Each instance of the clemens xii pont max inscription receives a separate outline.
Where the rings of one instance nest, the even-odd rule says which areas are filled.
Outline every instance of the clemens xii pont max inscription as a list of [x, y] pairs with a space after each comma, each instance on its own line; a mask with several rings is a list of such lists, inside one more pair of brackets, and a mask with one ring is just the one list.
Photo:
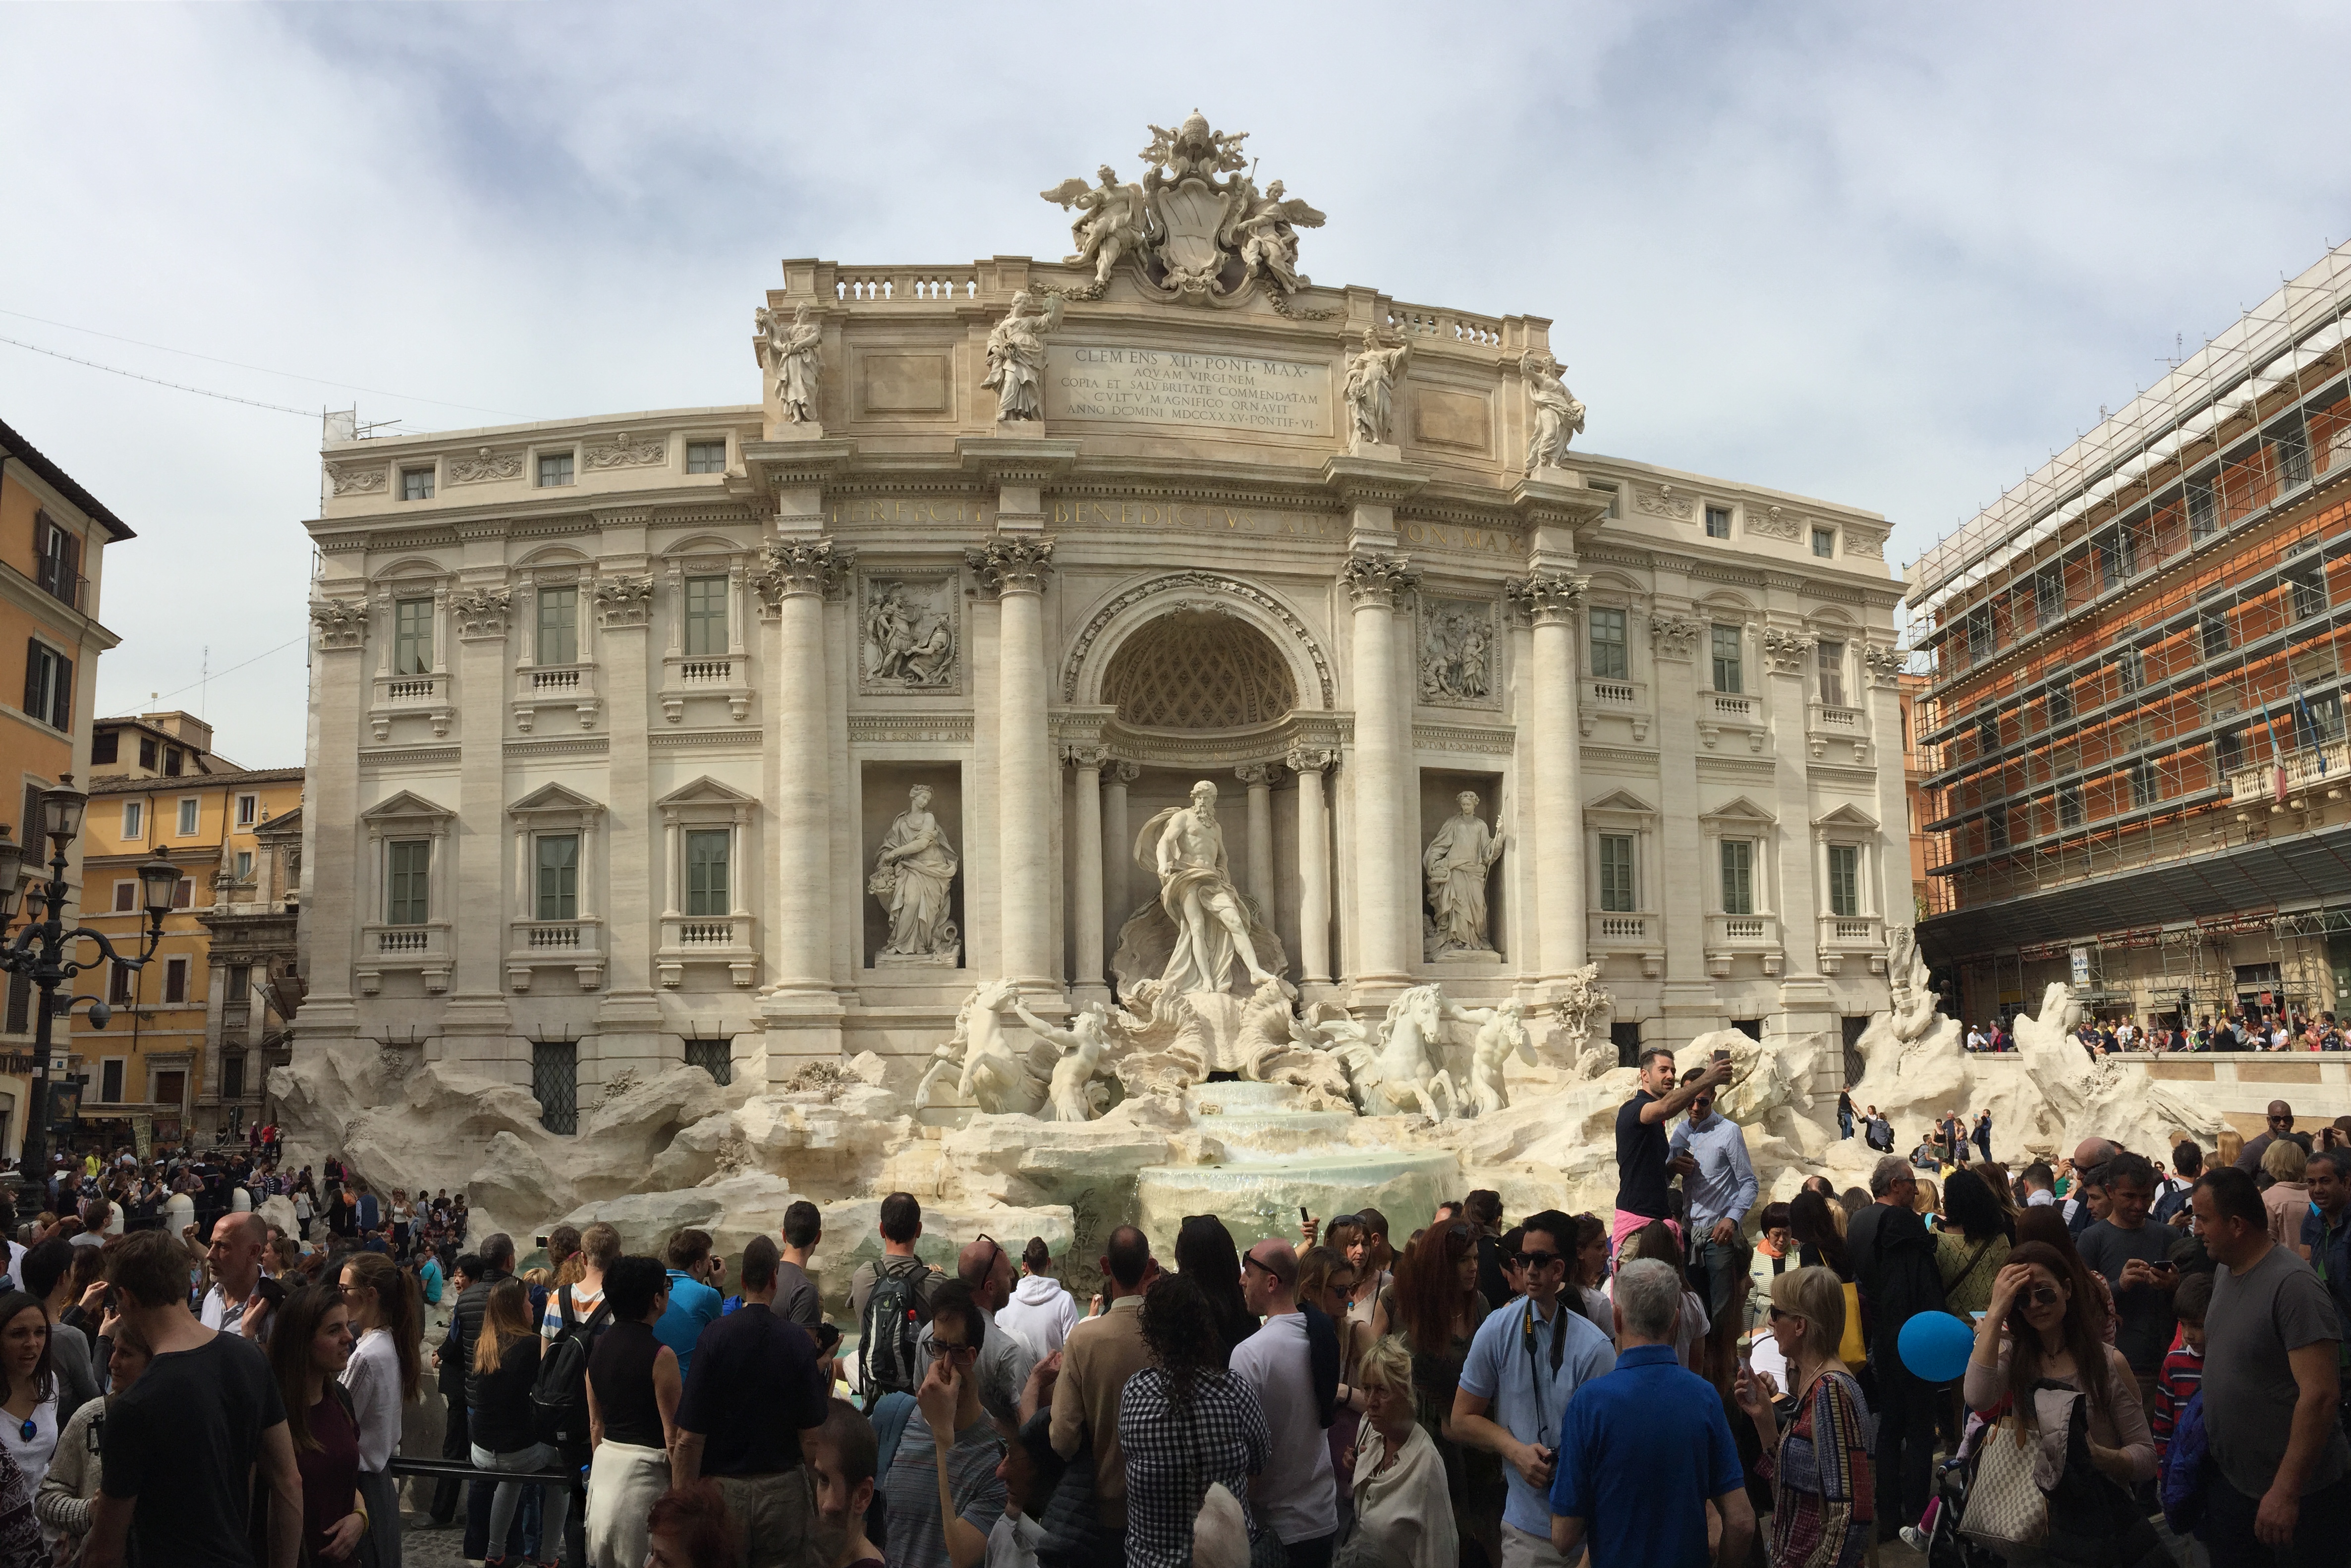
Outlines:
[[1139, 348], [1053, 344], [1049, 346], [1046, 407], [1048, 420], [1125, 420], [1309, 435], [1330, 434], [1331, 365], [1238, 356]]

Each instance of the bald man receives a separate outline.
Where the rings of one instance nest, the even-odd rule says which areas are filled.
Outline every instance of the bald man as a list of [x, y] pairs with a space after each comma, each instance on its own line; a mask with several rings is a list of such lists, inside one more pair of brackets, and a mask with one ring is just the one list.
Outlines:
[[2290, 1105], [2283, 1101], [2272, 1101], [2266, 1108], [2266, 1130], [2245, 1143], [2234, 1164], [2237, 1169], [2258, 1177], [2262, 1155], [2279, 1138], [2292, 1135], [2294, 1115]]
[[214, 1281], [202, 1300], [201, 1321], [205, 1328], [240, 1333], [252, 1340], [266, 1341], [268, 1303], [258, 1295], [263, 1254], [267, 1239], [267, 1223], [258, 1212], [247, 1211], [222, 1216], [214, 1225], [207, 1262]]
[[1296, 1300], [1300, 1264], [1288, 1241], [1274, 1237], [1251, 1246], [1243, 1261], [1243, 1292], [1248, 1310], [1265, 1318], [1263, 1325], [1230, 1353], [1230, 1371], [1251, 1384], [1263, 1410], [1272, 1442], [1272, 1458], [1252, 1490], [1257, 1517], [1281, 1541], [1289, 1568], [1318, 1568], [1331, 1562], [1338, 1524], [1332, 1469], [1321, 1417], [1308, 1322]]
[[[958, 1251], [957, 1278], [969, 1289], [987, 1324], [982, 1348], [973, 1368], [982, 1406], [988, 1414], [1019, 1427], [1019, 1396], [1042, 1351], [1015, 1325], [998, 1323], [997, 1312], [1009, 1301], [1014, 1275], [1013, 1260], [991, 1239], [984, 1236]], [[926, 1324], [918, 1338], [924, 1356], [928, 1357], [931, 1330]]]

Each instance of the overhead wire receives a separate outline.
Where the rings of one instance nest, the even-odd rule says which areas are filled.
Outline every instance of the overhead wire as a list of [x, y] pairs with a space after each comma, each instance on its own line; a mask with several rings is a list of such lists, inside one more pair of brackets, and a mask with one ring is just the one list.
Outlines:
[[0, 336], [0, 342], [115, 374], [176, 390], [270, 411], [287, 413], [306, 418], [320, 418], [321, 410], [289, 407], [188, 385], [101, 363], [16, 339]]

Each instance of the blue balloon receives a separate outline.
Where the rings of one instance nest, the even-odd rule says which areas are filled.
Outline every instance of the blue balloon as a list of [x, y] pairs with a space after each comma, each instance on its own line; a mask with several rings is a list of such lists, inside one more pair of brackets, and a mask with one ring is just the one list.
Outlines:
[[1940, 1384], [1956, 1380], [1964, 1374], [1973, 1345], [1975, 1333], [1965, 1321], [1946, 1312], [1920, 1312], [1905, 1322], [1898, 1334], [1898, 1350], [1903, 1364], [1913, 1375], [1928, 1383]]

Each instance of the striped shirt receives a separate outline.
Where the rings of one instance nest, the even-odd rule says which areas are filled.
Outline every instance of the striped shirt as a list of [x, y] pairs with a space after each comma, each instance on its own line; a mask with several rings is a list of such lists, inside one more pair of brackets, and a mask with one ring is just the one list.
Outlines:
[[2181, 1341], [2166, 1354], [2156, 1380], [2149, 1425], [2155, 1443], [2158, 1468], [2166, 1462], [2168, 1448], [2179, 1415], [2199, 1388], [2202, 1375], [2202, 1354]]

